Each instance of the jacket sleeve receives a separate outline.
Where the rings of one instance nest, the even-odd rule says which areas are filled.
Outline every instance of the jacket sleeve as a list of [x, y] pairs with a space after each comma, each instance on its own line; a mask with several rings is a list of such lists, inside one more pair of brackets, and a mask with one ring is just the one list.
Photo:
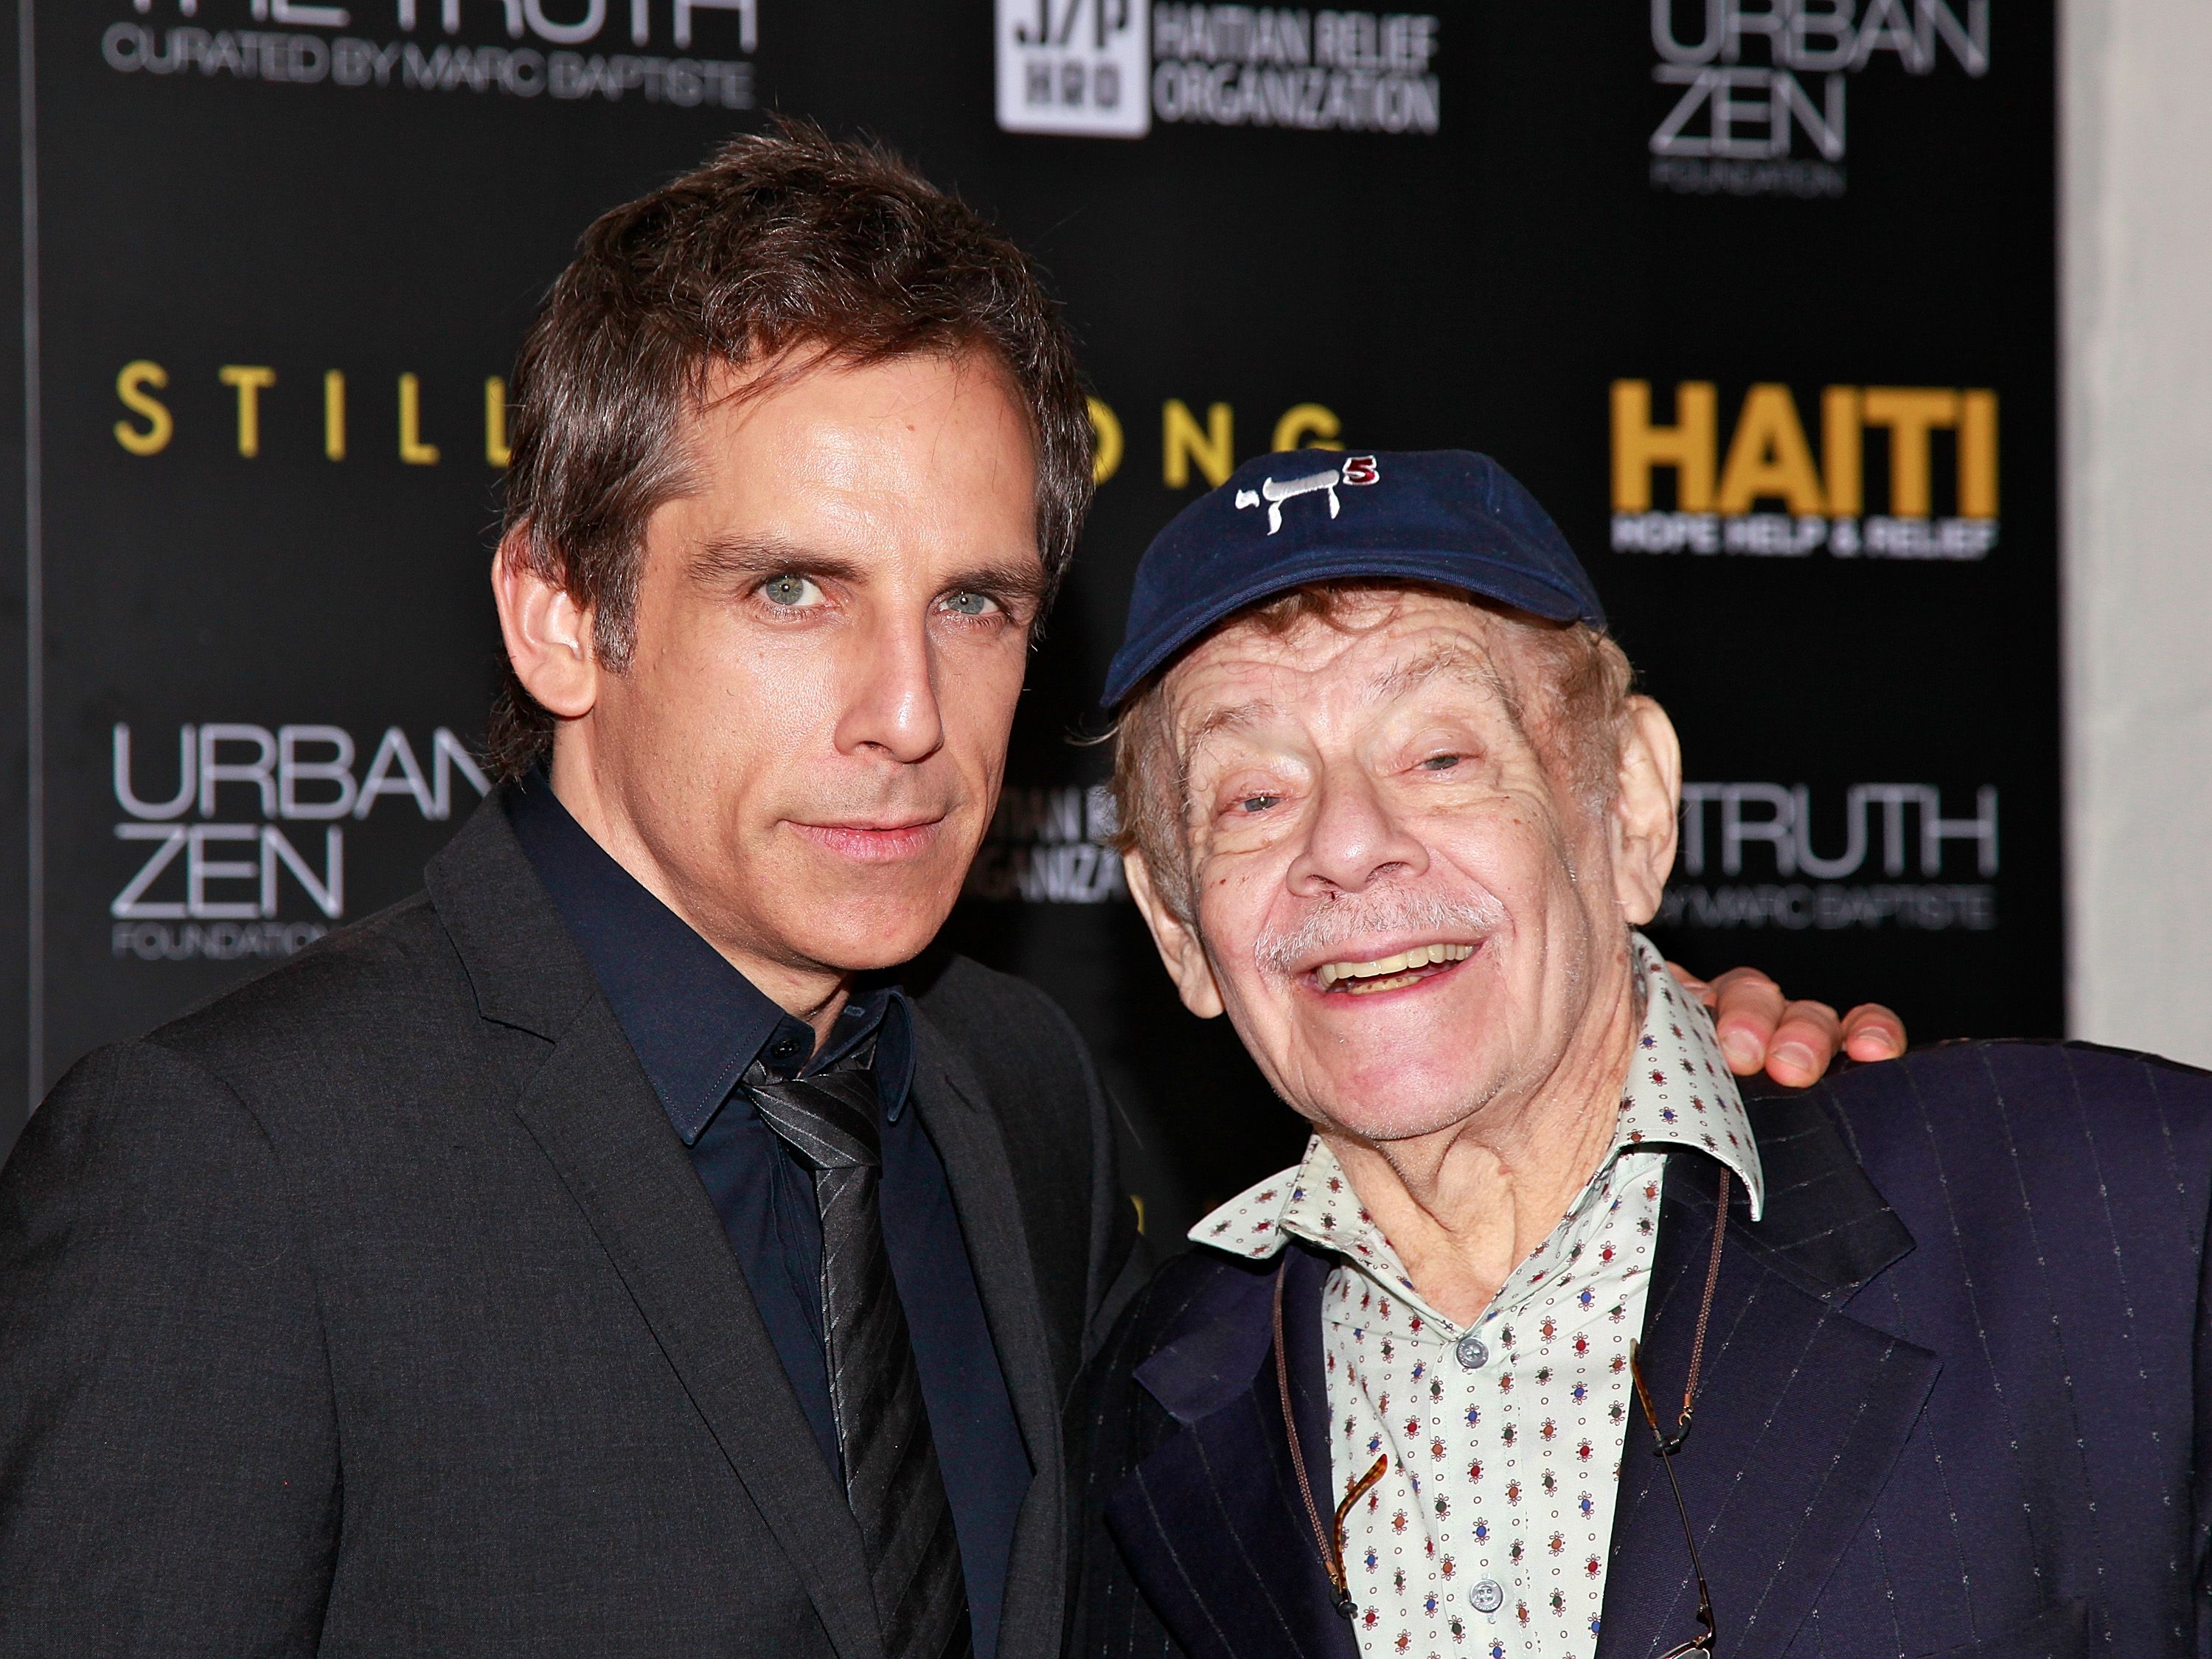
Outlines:
[[97, 1053], [75, 1068], [34, 1115], [0, 1178], [0, 1656], [303, 1655], [315, 1650], [336, 1549], [339, 1502], [336, 1419], [313, 1273], [282, 1166], [258, 1122], [228, 1087], [173, 1051], [143, 1042]]

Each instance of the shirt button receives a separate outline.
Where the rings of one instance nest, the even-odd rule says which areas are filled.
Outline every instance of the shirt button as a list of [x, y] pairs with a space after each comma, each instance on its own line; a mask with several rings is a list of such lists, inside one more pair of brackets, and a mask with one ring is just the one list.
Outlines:
[[1493, 1613], [1502, 1607], [1504, 1597], [1503, 1588], [1497, 1581], [1486, 1578], [1474, 1585], [1469, 1593], [1471, 1602], [1477, 1611], [1485, 1614]]
[[1462, 1337], [1455, 1346], [1455, 1356], [1461, 1366], [1470, 1370], [1483, 1367], [1489, 1357], [1486, 1346], [1474, 1332], [1469, 1332]]

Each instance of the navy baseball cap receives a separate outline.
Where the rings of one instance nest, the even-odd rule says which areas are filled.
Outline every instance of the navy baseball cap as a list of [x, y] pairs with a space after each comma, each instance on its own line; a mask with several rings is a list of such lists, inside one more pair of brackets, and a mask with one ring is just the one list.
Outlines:
[[1255, 603], [1310, 583], [1336, 579], [1395, 579], [1435, 583], [1552, 620], [1605, 626], [1603, 610], [1589, 577], [1551, 519], [1529, 493], [1492, 459], [1468, 451], [1345, 453], [1305, 449], [1257, 458], [1179, 514], [1154, 540], [1138, 568], [1122, 644], [1110, 665], [1102, 705], [1113, 709], [1145, 678], [1215, 623]]

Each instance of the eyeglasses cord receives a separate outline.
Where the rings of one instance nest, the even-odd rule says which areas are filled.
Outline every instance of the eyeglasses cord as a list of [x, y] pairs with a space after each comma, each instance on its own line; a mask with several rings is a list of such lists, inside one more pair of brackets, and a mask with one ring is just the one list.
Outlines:
[[[1296, 1423], [1285, 1348], [1284, 1296], [1291, 1255], [1286, 1249], [1273, 1288], [1272, 1325], [1279, 1401], [1296, 1480], [1315, 1536], [1317, 1552], [1333, 1590], [1336, 1611], [1349, 1620], [1358, 1611], [1350, 1595], [1342, 1551], [1345, 1522], [1353, 1505], [1386, 1474], [1389, 1458], [1383, 1455], [1351, 1486], [1334, 1513], [1333, 1525], [1325, 1527], [1311, 1486]], [[1721, 1264], [1731, 1182], [1729, 1171], [1723, 1167], [1720, 1174], [1711, 1246], [1676, 1433], [1670, 1437], [1661, 1433], [1639, 1360], [1639, 1343], [1631, 1341], [1630, 1364], [1633, 1388], [1655, 1438], [1655, 1453], [1668, 1461], [1666, 1471], [1679, 1509], [1682, 1503], [1671, 1466], [1671, 1456], [1686, 1442], [1690, 1431]], [[1694, 1565], [1698, 1566], [1686, 1509], [1681, 1515]], [[1699, 1565], [1698, 1587], [1710, 1623], [1710, 1602]]]
[[1333, 1527], [1325, 1528], [1310, 1485], [1296, 1424], [1285, 1349], [1283, 1310], [1285, 1285], [1291, 1257], [1287, 1249], [1274, 1281], [1273, 1308], [1273, 1329], [1279, 1399], [1296, 1479], [1315, 1536], [1321, 1559], [1333, 1589], [1336, 1611], [1349, 1620], [1358, 1612], [1350, 1595], [1341, 1549], [1346, 1520], [1352, 1507], [1382, 1477], [1389, 1465], [1387, 1455], [1381, 1456], [1350, 1489], [1334, 1512]]

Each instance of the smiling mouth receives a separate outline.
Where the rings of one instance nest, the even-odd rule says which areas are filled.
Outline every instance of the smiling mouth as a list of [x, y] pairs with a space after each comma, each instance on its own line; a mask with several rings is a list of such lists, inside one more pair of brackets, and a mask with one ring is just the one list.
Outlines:
[[1474, 953], [1476, 946], [1462, 944], [1437, 943], [1413, 946], [1406, 951], [1366, 962], [1336, 961], [1322, 963], [1313, 972], [1322, 992], [1334, 994], [1368, 995], [1413, 985], [1449, 970]]

